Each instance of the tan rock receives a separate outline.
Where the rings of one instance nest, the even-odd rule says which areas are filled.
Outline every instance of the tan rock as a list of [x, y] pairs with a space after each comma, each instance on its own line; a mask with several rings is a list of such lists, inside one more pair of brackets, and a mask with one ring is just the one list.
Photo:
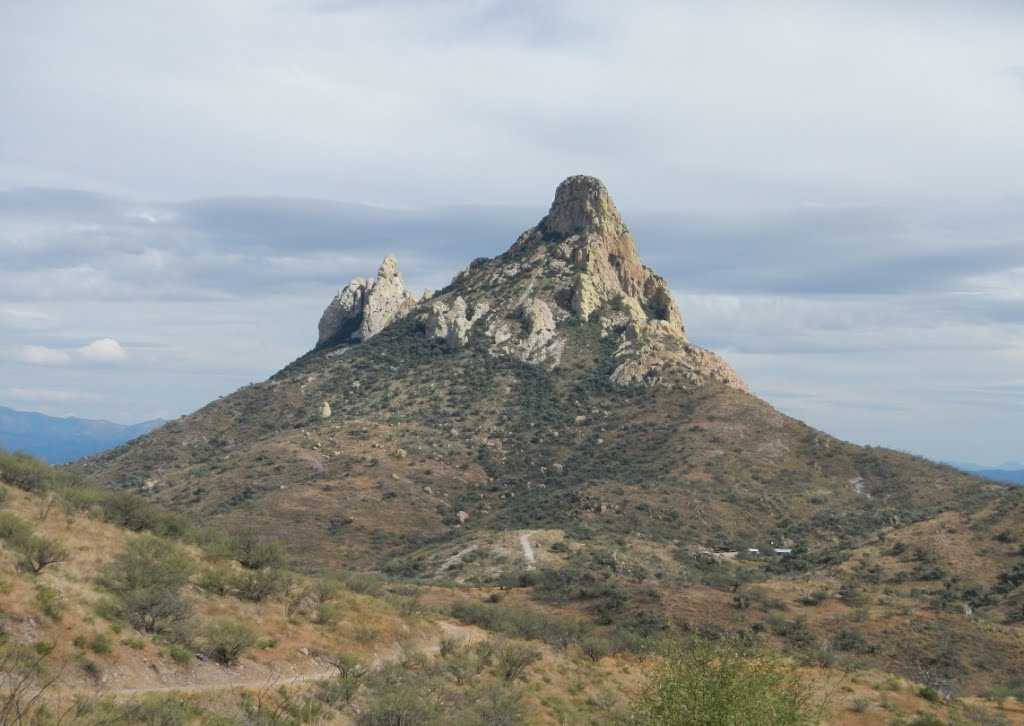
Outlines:
[[389, 254], [380, 266], [377, 278], [373, 280], [356, 278], [340, 291], [324, 311], [318, 326], [318, 346], [341, 337], [337, 342], [355, 342], [367, 339], [378, 333], [393, 321], [405, 315], [417, 305], [416, 297], [406, 290], [394, 255]]
[[428, 304], [426, 313], [424, 317], [424, 328], [428, 336], [439, 339], [444, 340], [449, 347], [454, 348], [465, 345], [468, 341], [469, 334], [473, 324], [483, 316], [490, 307], [485, 303], [479, 303], [471, 313], [464, 297], [457, 296], [452, 300], [433, 300]]
[[405, 289], [404, 282], [397, 268], [397, 260], [393, 254], [388, 254], [379, 269], [376, 281], [366, 292], [362, 319], [358, 333], [352, 336], [357, 339], [365, 340], [378, 333], [394, 320], [404, 316], [417, 305], [416, 297]]

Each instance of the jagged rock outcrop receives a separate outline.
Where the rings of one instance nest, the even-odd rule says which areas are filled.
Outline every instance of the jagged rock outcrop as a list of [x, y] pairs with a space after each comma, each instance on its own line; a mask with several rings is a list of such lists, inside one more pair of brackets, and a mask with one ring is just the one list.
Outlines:
[[389, 254], [379, 268], [377, 278], [373, 280], [356, 278], [340, 291], [324, 311], [318, 326], [318, 346], [328, 342], [356, 342], [366, 340], [378, 333], [394, 320], [407, 314], [418, 304], [415, 296], [406, 290], [403, 279], [397, 267], [397, 260], [393, 254]]
[[506, 254], [493, 259], [478, 259], [456, 276], [448, 290], [433, 297], [418, 316], [425, 333], [453, 348], [465, 345], [474, 329], [489, 339], [492, 354], [512, 355], [529, 363], [560, 365], [568, 338], [561, 327], [573, 318], [597, 324], [600, 336], [616, 341], [614, 381], [625, 384], [696, 386], [713, 379], [744, 390], [745, 384], [720, 357], [687, 342], [680, 311], [664, 279], [643, 265], [630, 234], [603, 183], [591, 176], [573, 176], [560, 183], [548, 214], [533, 228], [524, 232]]
[[485, 303], [470, 309], [465, 300], [460, 296], [456, 296], [452, 301], [439, 300], [429, 303], [424, 319], [424, 327], [427, 335], [445, 341], [448, 346], [454, 348], [468, 343], [469, 333], [474, 323], [488, 310], [489, 306]]

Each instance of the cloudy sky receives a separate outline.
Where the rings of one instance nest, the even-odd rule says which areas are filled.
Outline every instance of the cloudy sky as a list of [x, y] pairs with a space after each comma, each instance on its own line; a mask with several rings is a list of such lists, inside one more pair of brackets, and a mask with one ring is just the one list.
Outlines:
[[181, 415], [248, 382], [261, 380], [312, 346], [320, 313], [338, 287], [373, 272], [386, 251], [397, 252], [407, 284], [438, 288], [473, 257], [498, 254], [542, 216], [558, 181], [572, 173], [593, 173], [608, 184], [647, 263], [670, 280], [694, 341], [722, 353], [762, 397], [810, 424], [857, 442], [890, 446], [941, 459], [993, 464], [1024, 459], [1024, 32], [1024, 4], [1007, 0], [795, 2], [566, 2], [291, 0], [40, 0], [0, 5], [0, 406], [129, 422]]

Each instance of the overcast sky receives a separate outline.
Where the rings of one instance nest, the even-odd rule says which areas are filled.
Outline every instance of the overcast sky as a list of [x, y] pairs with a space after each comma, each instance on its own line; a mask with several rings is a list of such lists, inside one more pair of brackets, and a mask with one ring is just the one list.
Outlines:
[[1014, 1], [623, 2], [250, 0], [124, 0], [0, 2], [0, 406], [123, 421], [178, 416], [251, 381], [262, 380], [313, 345], [320, 313], [340, 285], [374, 272], [384, 254], [394, 250], [410, 287], [441, 287], [473, 257], [499, 254], [543, 215], [559, 180], [587, 172], [604, 179], [633, 231], [643, 259], [669, 280], [678, 297], [691, 339], [724, 355], [757, 393], [788, 413], [841, 437], [951, 460], [993, 464], [1024, 457], [1024, 6]]

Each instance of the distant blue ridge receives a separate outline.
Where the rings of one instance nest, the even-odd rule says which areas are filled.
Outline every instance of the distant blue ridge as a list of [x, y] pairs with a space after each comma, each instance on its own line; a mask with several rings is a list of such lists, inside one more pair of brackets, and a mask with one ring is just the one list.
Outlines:
[[34, 412], [24, 412], [0, 406], [0, 448], [10, 451], [25, 451], [52, 464], [64, 464], [120, 445], [149, 432], [167, 422], [160, 419], [129, 425], [123, 425], [107, 421], [76, 418], [57, 418]]

